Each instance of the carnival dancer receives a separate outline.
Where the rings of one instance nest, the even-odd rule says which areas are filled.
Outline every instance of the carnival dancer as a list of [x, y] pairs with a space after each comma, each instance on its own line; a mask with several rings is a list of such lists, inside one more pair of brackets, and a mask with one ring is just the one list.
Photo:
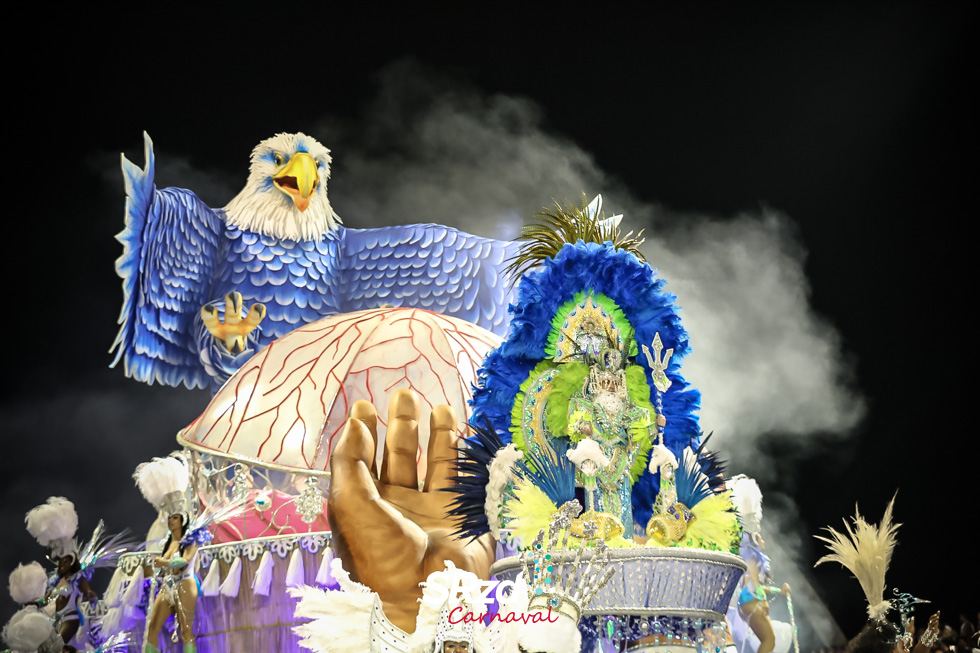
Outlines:
[[[735, 506], [744, 530], [738, 554], [746, 561], [748, 568], [742, 579], [740, 590], [736, 596], [737, 610], [729, 612], [729, 626], [737, 632], [741, 630], [737, 620], [745, 622], [760, 642], [755, 653], [771, 653], [777, 646], [776, 625], [770, 619], [769, 602], [781, 595], [790, 597], [790, 588], [788, 583], [776, 588], [772, 581], [770, 560], [765, 551], [765, 542], [761, 534], [762, 494], [755, 480], [739, 474], [726, 483], [732, 491], [732, 502]], [[791, 638], [780, 637], [779, 640], [786, 640], [780, 650], [788, 649]], [[786, 630], [782, 622], [777, 622], [779, 631]], [[743, 647], [748, 637], [742, 637]]]
[[156, 458], [137, 467], [134, 477], [143, 496], [156, 508], [168, 516], [169, 534], [160, 555], [152, 558], [151, 565], [159, 570], [151, 586], [151, 608], [148, 615], [143, 653], [159, 653], [159, 635], [169, 616], [175, 615], [178, 627], [174, 634], [174, 642], [178, 636], [182, 640], [184, 653], [198, 653], [193, 628], [200, 588], [196, 573], [198, 548], [210, 542], [213, 536], [209, 529], [211, 525], [240, 514], [247, 499], [222, 505], [212, 505], [191, 520], [190, 495], [190, 478], [187, 463], [179, 452], [165, 458]]
[[742, 580], [742, 585], [737, 598], [739, 616], [746, 621], [760, 642], [757, 653], [770, 653], [775, 648], [777, 639], [773, 623], [769, 617], [770, 601], [781, 595], [790, 596], [790, 586], [785, 583], [780, 587], [773, 586], [769, 558], [765, 553], [765, 543], [760, 533], [745, 533], [740, 550], [741, 555], [746, 561], [748, 569]]
[[70, 643], [78, 631], [83, 618], [79, 610], [82, 596], [92, 601], [97, 598], [81, 571], [76, 544], [74, 537], [78, 528], [78, 517], [72, 502], [63, 497], [50, 497], [46, 502], [28, 512], [25, 519], [28, 531], [37, 539], [40, 544], [51, 548], [50, 559], [57, 565], [56, 571], [50, 576], [45, 596], [36, 602], [55, 623], [55, 630], [59, 632], [65, 644]]
[[179, 635], [186, 653], [196, 653], [196, 642], [193, 631], [193, 625], [199, 593], [199, 585], [195, 575], [198, 544], [189, 537], [189, 504], [188, 499], [189, 475], [186, 463], [182, 458], [172, 455], [164, 458], [156, 458], [137, 467], [134, 477], [143, 496], [159, 511], [167, 515], [168, 535], [160, 555], [152, 558], [151, 565], [158, 570], [153, 580], [143, 649], [144, 653], [158, 653], [159, 634], [169, 617], [175, 614]]
[[[628, 540], [634, 531], [631, 500], [632, 480], [630, 472], [644, 445], [649, 448], [649, 429], [654, 418], [649, 409], [633, 402], [628, 394], [627, 371], [634, 370], [642, 377], [642, 368], [629, 362], [627, 357], [633, 342], [627, 337], [619, 348], [622, 338], [612, 334], [597, 355], [592, 355], [591, 334], [600, 329], [595, 318], [587, 316], [585, 327], [573, 342], [584, 340], [584, 361], [588, 366], [588, 375], [581, 386], [571, 397], [568, 404], [568, 435], [577, 446], [565, 454], [578, 467], [585, 490], [586, 515], [603, 514], [609, 522], [615, 523]], [[601, 308], [588, 297], [585, 304], [601, 316]]]
[[187, 512], [177, 511], [169, 515], [168, 522], [170, 533], [164, 547], [162, 555], [153, 558], [152, 565], [160, 570], [162, 578], [160, 591], [157, 595], [150, 616], [148, 631], [148, 642], [144, 648], [146, 652], [158, 652], [155, 644], [167, 618], [175, 613], [185, 653], [196, 653], [196, 644], [193, 631], [193, 624], [199, 592], [199, 585], [195, 573], [199, 545], [193, 541], [184, 542], [188, 524]]
[[52, 577], [42, 606], [53, 606], [53, 618], [66, 645], [72, 641], [84, 621], [80, 608], [81, 598], [94, 602], [98, 600], [96, 593], [92, 590], [86, 577], [81, 574], [81, 567], [76, 551], [58, 558], [56, 573]]
[[[827, 562], [836, 562], [852, 573], [859, 582], [868, 602], [868, 622], [862, 631], [847, 644], [847, 653], [889, 653], [893, 651], [913, 651], [914, 625], [912, 614], [915, 604], [928, 602], [893, 588], [892, 599], [884, 599], [886, 587], [885, 578], [897, 540], [896, 534], [900, 524], [893, 523], [894, 496], [887, 507], [879, 525], [869, 524], [856, 509], [852, 523], [845, 522], [845, 534], [827, 526], [829, 537], [815, 536], [827, 544], [830, 553], [819, 559], [814, 566]], [[925, 651], [938, 639], [938, 613], [931, 618], [928, 628], [916, 651]], [[899, 619], [895, 622], [889, 621], [888, 614], [893, 610], [898, 612]]]
[[114, 535], [106, 535], [104, 523], [100, 520], [88, 541], [80, 546], [74, 537], [78, 527], [78, 517], [72, 503], [63, 497], [50, 497], [46, 503], [31, 510], [26, 517], [28, 531], [43, 545], [51, 547], [52, 551], [50, 557], [57, 565], [55, 573], [50, 576], [44, 596], [36, 600], [30, 600], [29, 595], [35, 593], [26, 587], [33, 584], [30, 566], [17, 569], [17, 579], [11, 576], [11, 592], [44, 609], [66, 646], [77, 638], [81, 640], [85, 635], [78, 630], [86, 623], [81, 608], [82, 598], [94, 602], [99, 599], [89, 584], [95, 569], [114, 566], [120, 555], [130, 549], [134, 543], [129, 540], [127, 531]]

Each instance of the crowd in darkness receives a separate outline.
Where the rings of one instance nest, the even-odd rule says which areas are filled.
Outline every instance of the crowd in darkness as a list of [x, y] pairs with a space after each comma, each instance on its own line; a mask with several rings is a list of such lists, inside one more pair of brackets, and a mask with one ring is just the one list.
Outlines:
[[[871, 624], [845, 646], [823, 648], [814, 653], [980, 653], [980, 612], [975, 622], [961, 612], [958, 618], [958, 623], [942, 623], [937, 612], [933, 617], [934, 626], [911, 623], [911, 627], [914, 631], [913, 645], [909, 651], [900, 640], [897, 644], [885, 642], [878, 634], [878, 630]], [[932, 635], [927, 632], [933, 630]]]
[[[939, 638], [930, 650], [934, 652], [968, 653], [972, 651], [980, 651], [980, 612], [978, 612], [976, 622], [972, 621], [964, 614], [959, 614], [959, 624], [955, 625], [949, 624], [941, 624]], [[916, 628], [916, 642], [921, 641], [921, 637], [924, 632], [923, 628]]]

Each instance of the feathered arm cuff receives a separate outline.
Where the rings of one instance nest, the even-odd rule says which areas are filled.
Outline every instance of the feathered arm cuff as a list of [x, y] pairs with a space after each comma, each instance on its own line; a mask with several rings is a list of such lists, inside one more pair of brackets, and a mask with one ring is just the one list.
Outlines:
[[213, 535], [206, 527], [202, 527], [190, 531], [181, 539], [180, 544], [181, 548], [195, 544], [202, 546], [206, 545], [212, 541]]
[[188, 563], [183, 557], [176, 556], [171, 558], [168, 564], [169, 568], [173, 570], [177, 569], [181, 569], [185, 567]]

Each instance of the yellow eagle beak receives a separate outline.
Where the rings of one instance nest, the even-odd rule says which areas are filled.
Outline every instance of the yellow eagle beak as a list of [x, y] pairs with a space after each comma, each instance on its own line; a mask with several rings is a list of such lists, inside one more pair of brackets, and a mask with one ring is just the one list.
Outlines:
[[293, 155], [289, 162], [273, 179], [275, 186], [280, 190], [290, 196], [297, 209], [304, 211], [308, 208], [313, 194], [318, 186], [319, 182], [318, 168], [315, 159], [307, 153], [301, 152]]

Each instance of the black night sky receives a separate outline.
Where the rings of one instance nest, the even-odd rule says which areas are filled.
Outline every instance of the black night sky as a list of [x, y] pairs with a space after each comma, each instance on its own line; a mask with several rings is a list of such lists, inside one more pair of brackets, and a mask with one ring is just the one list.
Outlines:
[[[950, 619], [980, 611], [975, 437], [969, 411], [972, 404], [967, 306], [975, 293], [961, 282], [972, 248], [963, 226], [973, 212], [967, 165], [976, 148], [975, 104], [967, 98], [977, 79], [968, 41], [975, 24], [957, 3], [673, 3], [531, 10], [522, 6], [446, 3], [352, 6], [280, 4], [221, 12], [183, 6], [101, 15], [87, 8], [7, 25], [8, 36], [30, 35], [24, 46], [5, 45], [7, 121], [6, 246], [6, 372], [0, 397], [2, 501], [5, 528], [0, 574], [45, 554], [21, 526], [22, 514], [52, 494], [68, 496], [79, 509], [83, 534], [102, 516], [112, 528], [144, 530], [153, 516], [129, 478], [137, 463], [172, 450], [176, 432], [205, 408], [208, 393], [140, 385], [107, 364], [122, 292], [112, 264], [122, 249], [112, 236], [122, 229], [124, 195], [117, 161], [120, 151], [142, 165], [142, 131], [156, 143], [158, 184], [190, 187], [212, 206], [222, 206], [244, 184], [251, 147], [279, 131], [306, 131], [334, 150], [331, 198], [348, 227], [443, 220], [411, 211], [358, 217], [372, 188], [367, 161], [385, 161], [379, 175], [428, 164], [392, 131], [412, 131], [434, 105], [449, 98], [459, 113], [479, 116], [504, 98], [520, 107], [500, 130], [533, 132], [589, 156], [588, 168], [604, 172], [605, 188], [538, 188], [539, 196], [511, 205], [525, 219], [558, 194], [603, 192], [615, 211], [616, 190], [627, 189], [631, 206], [655, 207], [647, 233], [684, 234], [684, 214], [723, 224], [739, 214], [771, 209], [785, 216], [807, 282], [809, 307], [838, 335], [837, 353], [851, 372], [846, 391], [862, 399], [865, 416], [844, 431], [785, 438], [779, 427], [760, 435], [738, 459], [777, 460], [776, 470], [734, 469], [759, 474], [764, 492], [788, 496], [799, 524], [797, 562], [807, 571], [823, 552], [811, 535], [853, 513], [855, 502], [875, 522], [896, 489], [900, 540], [888, 582], [931, 601]], [[860, 589], [847, 573], [828, 564], [809, 573], [810, 581], [849, 637], [866, 619]], [[481, 228], [461, 218], [461, 227], [494, 236], [492, 223]], [[446, 194], [468, 192], [446, 176]], [[4, 620], [15, 610], [11, 601], [0, 612]]]

